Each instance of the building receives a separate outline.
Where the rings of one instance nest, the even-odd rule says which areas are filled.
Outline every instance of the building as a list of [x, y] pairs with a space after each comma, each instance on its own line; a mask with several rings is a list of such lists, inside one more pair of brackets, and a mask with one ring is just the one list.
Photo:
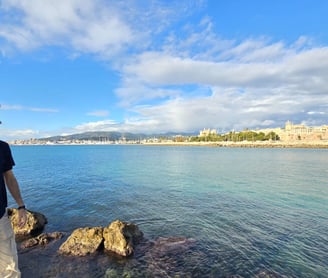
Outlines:
[[[278, 135], [281, 141], [302, 141], [306, 142], [321, 141], [328, 141], [328, 125], [309, 127], [303, 124], [294, 124], [290, 121], [287, 121], [284, 128], [271, 128], [252, 130], [257, 133], [262, 132], [266, 134], [273, 132]], [[204, 129], [199, 132], [199, 137], [207, 137], [213, 135], [217, 135], [217, 131], [214, 129]]]
[[312, 127], [309, 127], [303, 124], [294, 124], [290, 121], [287, 121], [284, 128], [270, 128], [266, 129], [256, 130], [256, 132], [265, 132], [263, 133], [275, 132], [279, 137], [281, 141], [299, 141], [301, 140], [306, 142], [313, 141], [328, 140], [328, 125]]
[[290, 141], [298, 140], [311, 141], [324, 140], [328, 140], [328, 125], [312, 127], [305, 126], [304, 124], [300, 124], [294, 125], [291, 121], [287, 121], [283, 130], [282, 128], [282, 133], [279, 135], [282, 141], [283, 140]]
[[199, 136], [200, 137], [206, 137], [212, 135], [217, 135], [217, 131], [214, 129], [205, 129], [204, 127], [204, 129], [200, 131]]

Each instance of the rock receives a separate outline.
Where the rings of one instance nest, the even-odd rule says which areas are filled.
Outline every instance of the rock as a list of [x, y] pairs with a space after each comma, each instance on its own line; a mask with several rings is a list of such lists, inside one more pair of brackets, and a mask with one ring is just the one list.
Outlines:
[[[115, 269], [110, 268], [106, 270], [104, 278], [129, 278], [136, 277], [132, 271], [130, 270], [126, 271], [128, 270], [119, 271], [116, 269]], [[141, 277], [143, 276], [139, 276], [137, 277]]]
[[14, 232], [16, 236], [21, 236], [25, 237], [30, 236], [34, 236], [38, 234], [38, 233], [42, 231], [47, 223], [47, 219], [46, 218], [43, 214], [36, 212], [28, 210], [26, 210], [27, 216], [27, 221], [25, 225], [21, 228], [17, 225], [18, 221], [18, 209], [14, 208], [9, 208], [8, 211], [8, 215], [13, 227]]
[[21, 248], [25, 249], [28, 248], [38, 245], [42, 245], [42, 246], [46, 245], [50, 242], [54, 240], [60, 239], [62, 238], [64, 234], [60, 232], [53, 232], [51, 233], [43, 233], [37, 236], [30, 239], [26, 240], [21, 243]]
[[143, 238], [143, 233], [139, 229], [137, 225], [130, 223], [123, 222], [119, 220], [115, 220], [117, 221], [112, 222], [108, 227], [104, 228], [103, 234], [104, 242], [104, 246], [105, 250], [114, 252], [120, 255], [124, 256], [128, 256], [134, 253], [134, 244], [136, 244]]
[[[205, 256], [201, 253], [192, 252], [191, 249], [196, 242], [194, 239], [185, 237], [177, 236], [172, 237], [160, 237], [153, 241], [148, 241], [145, 251], [145, 264], [147, 268], [146, 272], [150, 274], [150, 277], [205, 277], [197, 272], [197, 266], [199, 262], [204, 260]], [[195, 269], [192, 270], [192, 275], [188, 273], [182, 275], [180, 267], [184, 265], [195, 265]], [[210, 276], [213, 277], [218, 277], [216, 276]]]
[[[128, 223], [117, 220], [113, 222], [106, 228], [98, 227], [88, 228], [81, 228], [74, 230], [72, 234], [68, 238], [59, 248], [59, 253], [62, 254], [77, 256], [82, 256], [93, 253], [103, 247], [104, 247], [106, 251], [111, 251], [123, 256], [130, 256], [134, 251], [134, 244], [136, 244], [143, 238], [143, 234], [135, 224]], [[33, 240], [30, 244], [36, 244]]]
[[261, 271], [257, 273], [254, 277], [255, 278], [287, 278], [287, 276], [281, 274], [274, 271], [265, 270], [261, 270]]
[[194, 244], [195, 240], [190, 238], [182, 237], [167, 237], [169, 238], [163, 237], [159, 237], [154, 243], [153, 247], [151, 251], [158, 254], [158, 255], [170, 253], [180, 253], [190, 248], [190, 246]]
[[39, 244], [39, 240], [38, 242], [37, 238], [33, 238], [26, 240], [21, 243], [21, 248], [23, 249], [30, 248]]
[[67, 255], [82, 256], [89, 254], [95, 253], [101, 246], [103, 242], [103, 227], [86, 227], [84, 228], [79, 228], [73, 231], [73, 232], [63, 244], [59, 247], [59, 253]]

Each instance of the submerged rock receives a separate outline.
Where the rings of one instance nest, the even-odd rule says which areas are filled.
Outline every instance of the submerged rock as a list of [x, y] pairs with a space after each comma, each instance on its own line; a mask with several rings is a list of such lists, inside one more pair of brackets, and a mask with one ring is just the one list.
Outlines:
[[25, 237], [34, 236], [41, 232], [44, 228], [47, 223], [47, 219], [43, 214], [36, 212], [28, 210], [26, 210], [27, 218], [26, 224], [22, 227], [21, 228], [17, 225], [18, 221], [18, 209], [14, 208], [9, 208], [8, 210], [8, 214], [9, 218], [11, 221], [15, 235], [19, 237]]
[[261, 270], [263, 271], [258, 272], [255, 276], [254, 278], [287, 278], [287, 276], [281, 274], [274, 271], [265, 270]]
[[114, 269], [110, 268], [106, 270], [104, 278], [130, 278], [135, 277], [135, 276], [132, 270], [130, 271], [119, 271], [116, 269]]
[[154, 240], [154, 245], [150, 251], [154, 253], [163, 254], [165, 254], [175, 252], [179, 252], [187, 250], [195, 241], [194, 239], [183, 237], [159, 237], [155, 242]]
[[60, 239], [63, 237], [64, 233], [60, 232], [53, 232], [51, 233], [43, 233], [35, 237], [26, 240], [21, 243], [21, 248], [24, 249], [32, 247], [37, 245], [41, 245], [44, 246], [50, 243], [51, 241]]
[[60, 246], [59, 251], [60, 254], [79, 256], [83, 256], [94, 253], [99, 250], [102, 245], [103, 241], [103, 227], [87, 227], [85, 228], [79, 228], [73, 231], [73, 232], [64, 243]]
[[[146, 248], [145, 259], [147, 267], [146, 272], [151, 274], [151, 277], [181, 277], [190, 277], [181, 274], [181, 265], [192, 264], [193, 260], [196, 266], [198, 262], [201, 258], [200, 254], [191, 254], [190, 252], [192, 247], [196, 242], [193, 238], [179, 237], [159, 237], [154, 241], [150, 242], [151, 244]], [[195, 277], [204, 277], [200, 275], [199, 276], [192, 276]], [[193, 273], [196, 274], [196, 268]]]
[[143, 233], [139, 229], [137, 225], [130, 223], [123, 222], [118, 219], [110, 224], [106, 229], [105, 227], [103, 232], [104, 242], [104, 246], [105, 250], [114, 252], [120, 255], [124, 256], [128, 256], [134, 253], [134, 244], [136, 244], [143, 238]]

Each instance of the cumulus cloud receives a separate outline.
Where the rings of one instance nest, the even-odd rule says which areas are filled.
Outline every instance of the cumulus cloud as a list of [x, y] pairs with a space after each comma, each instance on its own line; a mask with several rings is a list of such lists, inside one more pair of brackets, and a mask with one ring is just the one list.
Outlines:
[[[213, 29], [212, 19], [204, 16], [198, 24], [183, 24], [178, 28], [169, 28], [195, 8], [190, 6], [184, 1], [174, 1], [169, 5], [162, 1], [151, 1], [146, 5], [138, 4], [134, 1], [85, 0], [82, 5], [80, 0], [2, 0], [1, 11], [5, 16], [0, 25], [0, 36], [6, 43], [0, 46], [1, 54], [13, 48], [20, 51], [29, 51], [47, 46], [63, 46], [73, 55], [92, 54], [106, 62], [110, 61], [121, 78], [121, 83], [114, 91], [126, 117], [119, 122], [110, 120], [85, 123], [75, 127], [73, 131], [100, 130], [144, 131], [158, 132], [173, 131], [196, 131], [205, 127], [215, 128], [224, 130], [271, 126], [282, 126], [286, 120], [316, 124], [327, 124], [328, 104], [328, 47], [317, 45], [305, 35], [290, 43], [266, 37], [250, 38], [241, 41], [222, 38]], [[34, 111], [53, 112], [58, 110], [14, 106], [6, 109], [25, 109]], [[87, 113], [91, 116], [107, 117], [109, 113], [103, 109]], [[194, 1], [196, 5], [202, 6], [202, 1]]]
[[98, 110], [96, 111], [89, 112], [86, 114], [90, 116], [101, 117], [107, 117], [109, 115], [109, 111], [105, 110]]
[[116, 128], [114, 127], [118, 124], [115, 121], [111, 120], [102, 120], [104, 121], [89, 122], [85, 123], [75, 126], [74, 130], [81, 132], [88, 131], [97, 131], [102, 130], [107, 131], [111, 131]]
[[109, 5], [103, 5], [104, 1], [98, 0], [94, 1], [90, 0], [83, 1], [83, 6], [79, 0], [60, 0], [56, 1], [42, 0], [3, 0], [1, 8], [9, 13], [14, 11], [18, 11], [19, 15], [0, 24], [0, 35], [11, 45], [22, 51], [28, 51], [40, 47], [53, 45], [62, 46], [71, 46], [75, 51], [103, 55], [112, 55], [120, 50], [125, 44], [129, 44], [135, 39], [132, 30], [120, 16], [114, 1], [109, 1]]
[[15, 48], [20, 51], [30, 51], [41, 47], [54, 46], [64, 47], [73, 52], [75, 57], [77, 53], [93, 54], [107, 60], [115, 60], [119, 54], [125, 51], [129, 52], [147, 47], [152, 43], [152, 35], [160, 33], [181, 17], [180, 12], [186, 16], [192, 8], [198, 7], [202, 1], [196, 1], [192, 4], [178, 1], [171, 1], [169, 5], [165, 2], [155, 0], [144, 3], [128, 0], [124, 1], [106, 0], [63, 0], [3, 0], [0, 5], [0, 11], [3, 15], [0, 25], [0, 38], [4, 39], [7, 44], [3, 44], [0, 48], [3, 55]]
[[[170, 130], [196, 130], [205, 126], [219, 128], [249, 128], [265, 126], [282, 126], [286, 120], [291, 119], [297, 122], [304, 120], [309, 121], [311, 116], [316, 115], [316, 119], [313, 123], [319, 125], [327, 123], [324, 116], [328, 111], [327, 105], [328, 97], [328, 82], [326, 77], [328, 72], [328, 48], [324, 46], [312, 46], [307, 38], [303, 37], [289, 45], [282, 42], [272, 42], [263, 38], [248, 40], [238, 43], [219, 53], [210, 51], [207, 53], [215, 53], [215, 57], [210, 55], [201, 59], [184, 55], [177, 52], [161, 51], [143, 52], [124, 66], [122, 70], [126, 83], [117, 91], [120, 97], [127, 100], [134, 99], [134, 104], [140, 104], [135, 107], [137, 113], [148, 119], [154, 119], [153, 124], [158, 123], [158, 128]], [[187, 90], [179, 90], [180, 86], [193, 85], [211, 90], [212, 95], [200, 95], [196, 97]], [[178, 89], [163, 91], [161, 97], [164, 101], [156, 105], [143, 106], [148, 100], [159, 97], [158, 91], [169, 86]], [[143, 93], [139, 96], [133, 93], [133, 82], [138, 85], [142, 84], [143, 89], [138, 91]]]
[[[130, 109], [130, 116], [118, 127], [145, 132], [185, 131], [194, 132], [206, 127], [222, 130], [284, 126], [285, 121], [304, 122], [314, 125], [328, 124], [325, 117], [328, 112], [328, 82], [326, 78], [328, 67], [328, 47], [300, 47], [300, 43], [286, 45], [280, 42], [264, 45], [260, 39], [255, 49], [244, 45], [250, 42], [243, 42], [234, 48], [244, 50], [230, 53], [233, 57], [229, 60], [224, 59], [212, 61], [211, 57], [201, 60], [171, 54], [166, 51], [143, 52], [122, 67], [122, 86], [115, 91], [121, 100], [121, 104]], [[275, 53], [268, 57], [263, 54], [270, 49], [275, 49]], [[193, 91], [189, 88], [194, 86]], [[203, 91], [209, 92], [204, 95]], [[190, 87], [185, 90], [186, 85]]]
[[[287, 48], [285, 52], [290, 53], [278, 62], [276, 61], [238, 62], [232, 60], [228, 61], [214, 62], [210, 60], [195, 60], [191, 58], [183, 58], [166, 54], [162, 52], [147, 52], [143, 53], [132, 63], [126, 65], [123, 69], [124, 73], [128, 76], [148, 84], [166, 85], [193, 84], [201, 84], [213, 86], [235, 86], [256, 87], [260, 86], [264, 87], [277, 86], [284, 84], [303, 86], [310, 78], [315, 77], [315, 83], [311, 83], [317, 87], [326, 84], [326, 77], [328, 66], [327, 58], [328, 56], [328, 48], [318, 48], [297, 52]], [[262, 52], [261, 48], [258, 52]], [[303, 79], [307, 76], [307, 80]], [[256, 53], [251, 54], [256, 56]]]

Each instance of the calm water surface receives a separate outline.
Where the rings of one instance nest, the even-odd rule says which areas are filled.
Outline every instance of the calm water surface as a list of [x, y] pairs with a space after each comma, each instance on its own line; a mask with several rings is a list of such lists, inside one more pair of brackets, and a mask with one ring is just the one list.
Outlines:
[[328, 151], [316, 149], [270, 149], [144, 146], [101, 145], [97, 146], [16, 146], [12, 148], [16, 163], [15, 171], [29, 209], [45, 214], [49, 222], [45, 231], [63, 231], [69, 233], [81, 226], [106, 226], [115, 219], [136, 223], [144, 233], [147, 240], [154, 241], [159, 237], [171, 237], [182, 236], [193, 240], [193, 244], [163, 253], [139, 249], [132, 258], [124, 259], [102, 254], [85, 258], [63, 258], [47, 248], [22, 251], [20, 255], [23, 277], [104, 277], [106, 270], [108, 277], [115, 272], [118, 277], [176, 277], [230, 277], [234, 275], [253, 277], [264, 271], [287, 277], [328, 277]]

